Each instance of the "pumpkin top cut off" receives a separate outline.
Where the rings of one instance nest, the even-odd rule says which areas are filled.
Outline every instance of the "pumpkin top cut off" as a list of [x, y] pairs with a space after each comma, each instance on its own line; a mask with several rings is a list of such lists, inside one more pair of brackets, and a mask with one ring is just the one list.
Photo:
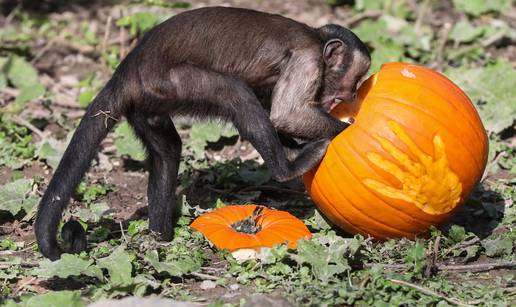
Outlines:
[[269, 209], [263, 206], [255, 205], [230, 205], [202, 215], [193, 221], [191, 227], [200, 232], [215, 245], [217, 249], [227, 249], [231, 251], [242, 249], [259, 249], [263, 247], [271, 247], [278, 244], [287, 243], [289, 248], [297, 248], [296, 242], [300, 239], [308, 239], [312, 235], [303, 222], [287, 212]]

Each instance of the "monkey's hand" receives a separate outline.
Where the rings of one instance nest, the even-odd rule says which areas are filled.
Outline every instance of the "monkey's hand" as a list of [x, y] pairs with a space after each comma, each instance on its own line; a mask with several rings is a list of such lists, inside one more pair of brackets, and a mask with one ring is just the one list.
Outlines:
[[277, 181], [281, 182], [288, 181], [301, 176], [313, 168], [321, 161], [325, 154], [328, 146], [331, 140], [327, 139], [324, 139], [316, 141], [307, 144], [303, 147], [295, 159], [295, 160], [289, 163], [289, 170], [287, 174], [278, 174], [273, 171], [273, 175]]

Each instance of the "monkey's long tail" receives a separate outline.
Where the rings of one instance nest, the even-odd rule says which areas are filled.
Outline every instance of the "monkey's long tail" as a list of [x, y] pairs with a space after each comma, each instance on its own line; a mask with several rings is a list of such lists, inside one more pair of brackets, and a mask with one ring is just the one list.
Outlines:
[[122, 114], [122, 105], [120, 97], [115, 91], [114, 80], [112, 79], [93, 101], [88, 108], [73, 136], [59, 164], [39, 205], [35, 225], [35, 232], [39, 248], [44, 256], [52, 260], [58, 259], [63, 252], [76, 253], [86, 248], [86, 234], [81, 225], [76, 221], [69, 221], [62, 228], [63, 248], [59, 246], [57, 240], [57, 230], [62, 214], [74, 192], [90, 165], [96, 154], [101, 142]]

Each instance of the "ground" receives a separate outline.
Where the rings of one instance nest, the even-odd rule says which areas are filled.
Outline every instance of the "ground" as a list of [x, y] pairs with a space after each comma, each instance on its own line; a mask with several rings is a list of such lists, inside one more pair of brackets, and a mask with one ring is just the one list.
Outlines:
[[[372, 1], [306, 0], [271, 1], [249, 0], [208, 0], [183, 2], [159, 0], [89, 1], [13, 1], [2, 2], [0, 20], [0, 253], [0, 302], [9, 306], [18, 303], [29, 306], [83, 305], [107, 298], [157, 295], [175, 300], [218, 305], [262, 305], [268, 301], [275, 305], [372, 305], [441, 306], [452, 305], [507, 306], [516, 304], [515, 207], [516, 139], [515, 135], [516, 93], [513, 85], [516, 80], [516, 9], [511, 1], [419, 0]], [[89, 250], [78, 255], [66, 255], [56, 263], [44, 260], [38, 251], [32, 226], [38, 201], [45, 189], [73, 131], [91, 100], [140, 36], [155, 24], [184, 10], [211, 5], [239, 6], [281, 14], [313, 26], [335, 23], [350, 26], [374, 53], [371, 73], [375, 73], [383, 62], [394, 61], [420, 63], [445, 74], [466, 92], [477, 108], [489, 137], [489, 155], [484, 176], [470, 197], [450, 221], [415, 240], [399, 239], [380, 242], [364, 236], [349, 234], [328, 223], [314, 205], [300, 180], [280, 184], [272, 180], [258, 153], [227, 124], [198, 122], [187, 119], [175, 120], [184, 143], [178, 198], [181, 209], [173, 243], [161, 243], [148, 230], [146, 220], [146, 173], [145, 155], [128, 126], [122, 121], [103, 143], [98, 156], [64, 215], [63, 222], [73, 217], [88, 230]], [[218, 251], [200, 234], [188, 226], [196, 216], [215, 207], [245, 203], [257, 203], [288, 212], [303, 220], [313, 234], [312, 240], [301, 242], [298, 251], [281, 246], [265, 251], [255, 259], [239, 261], [226, 251]]]

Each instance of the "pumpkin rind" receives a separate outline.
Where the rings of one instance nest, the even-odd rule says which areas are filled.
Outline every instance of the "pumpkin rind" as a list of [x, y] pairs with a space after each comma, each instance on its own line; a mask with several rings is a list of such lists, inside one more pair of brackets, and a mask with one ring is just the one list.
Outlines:
[[257, 205], [231, 205], [223, 207], [202, 215], [195, 219], [190, 226], [200, 232], [219, 249], [226, 249], [233, 251], [240, 249], [258, 249], [264, 247], [271, 247], [278, 244], [287, 243], [289, 248], [296, 248], [298, 239], [307, 239], [312, 235], [303, 222], [287, 212], [269, 209], [264, 207], [257, 222], [261, 226], [261, 230], [254, 234], [249, 234], [236, 231], [232, 226], [236, 222], [246, 219], [252, 215]]
[[331, 113], [340, 120], [355, 115], [355, 122], [332, 141], [320, 165], [304, 175], [305, 186], [319, 208], [333, 223], [351, 233], [360, 233], [381, 239], [401, 237], [413, 238], [426, 232], [430, 226], [441, 223], [451, 216], [464, 201], [481, 178], [487, 161], [488, 139], [479, 116], [470, 100], [455, 84], [442, 75], [425, 67], [402, 63], [387, 63], [382, 66], [381, 70], [366, 81], [359, 90], [358, 101], [354, 104], [341, 104]]

